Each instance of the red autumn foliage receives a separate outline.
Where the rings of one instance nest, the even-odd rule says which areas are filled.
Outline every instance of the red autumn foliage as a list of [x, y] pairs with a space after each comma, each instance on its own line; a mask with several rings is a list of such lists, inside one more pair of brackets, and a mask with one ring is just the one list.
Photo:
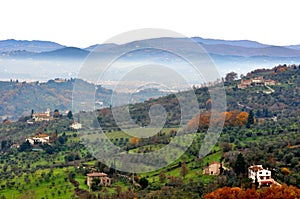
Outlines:
[[[228, 127], [229, 126], [238, 126], [240, 127], [246, 125], [248, 121], [248, 116], [250, 115], [246, 112], [241, 112], [237, 110], [235, 110], [227, 112], [218, 113], [213, 110], [203, 113], [199, 113], [196, 115], [189, 121], [188, 126], [192, 128], [193, 128], [198, 125], [198, 127], [203, 128], [208, 128], [211, 122], [215, 123], [224, 122], [224, 126]], [[212, 114], [213, 112], [214, 114], [214, 120], [211, 120]]]
[[130, 140], [130, 144], [133, 145], [134, 145], [138, 144], [139, 140], [137, 137], [132, 137]]
[[300, 189], [297, 188], [293, 186], [288, 186], [284, 184], [285, 185], [279, 186], [273, 186], [265, 190], [261, 190], [249, 189], [244, 190], [240, 188], [236, 187], [226, 187], [220, 188], [210, 193], [205, 195], [205, 199], [279, 199], [283, 198], [288, 199], [295, 199], [300, 198]]

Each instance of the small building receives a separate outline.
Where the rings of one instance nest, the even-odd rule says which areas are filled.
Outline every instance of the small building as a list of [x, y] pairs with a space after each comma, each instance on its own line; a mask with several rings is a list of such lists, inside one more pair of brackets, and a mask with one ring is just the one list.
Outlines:
[[75, 130], [78, 130], [82, 128], [82, 124], [77, 122], [73, 122], [71, 126], [70, 125], [71, 129]]
[[238, 89], [245, 89], [249, 87], [249, 85], [245, 84], [239, 84], [237, 85]]
[[[203, 174], [206, 175], [219, 175], [220, 173], [220, 171], [221, 163], [213, 161], [211, 164], [203, 169]], [[227, 170], [227, 168], [222, 165], [222, 168], [225, 170]]]
[[92, 173], [88, 173], [87, 176], [87, 184], [90, 188], [92, 184], [92, 181], [95, 179], [100, 179], [100, 185], [105, 186], [110, 186], [111, 184], [111, 180], [108, 176], [107, 178], [107, 174], [102, 172], [94, 172]]
[[248, 168], [248, 177], [252, 179], [253, 183], [255, 183], [256, 179], [259, 184], [259, 187], [264, 186], [271, 186], [273, 184], [277, 184], [271, 176], [271, 171], [263, 168], [262, 165], [253, 165]]
[[29, 120], [27, 120], [27, 124], [31, 124], [30, 125], [34, 124], [33, 120], [31, 119]]
[[250, 79], [242, 79], [240, 84], [238, 84], [238, 88], [240, 89], [244, 89], [250, 87], [252, 82], [252, 80]]
[[17, 148], [17, 150], [20, 146], [21, 145], [15, 143], [10, 147], [13, 148]]
[[47, 134], [40, 134], [31, 138], [27, 138], [26, 141], [30, 141], [28, 142], [32, 145], [39, 144], [48, 144], [50, 139], [49, 135]]
[[252, 78], [251, 80], [254, 85], [263, 85], [264, 83], [264, 81], [263, 76], [258, 76], [260, 77]]
[[272, 86], [277, 85], [277, 82], [273, 80], [265, 80], [264, 84], [265, 82], [265, 85], [271, 85]]
[[62, 83], [68, 81], [66, 79], [60, 78], [55, 78], [54, 81], [56, 83]]
[[50, 109], [49, 107], [45, 113], [33, 113], [32, 115], [32, 119], [35, 121], [50, 121], [51, 115]]
[[101, 101], [96, 101], [95, 104], [96, 111], [97, 110], [103, 109], [104, 105], [105, 104]]

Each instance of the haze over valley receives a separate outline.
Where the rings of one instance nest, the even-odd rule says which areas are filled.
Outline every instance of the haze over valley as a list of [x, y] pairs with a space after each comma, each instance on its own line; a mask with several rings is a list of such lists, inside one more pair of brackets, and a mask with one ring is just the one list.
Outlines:
[[[0, 79], [5, 80], [15, 79], [37, 81], [45, 81], [56, 78], [75, 78], [89, 54], [96, 46], [100, 57], [109, 55], [116, 44], [105, 44], [95, 45], [82, 49], [75, 47], [67, 47], [53, 42], [41, 41], [21, 41], [10, 39], [12, 40], [4, 40], [0, 41], [0, 71]], [[227, 73], [233, 70], [239, 74], [243, 74], [256, 68], [270, 68], [278, 64], [296, 64], [300, 62], [300, 49], [299, 45], [285, 46], [274, 46], [262, 44], [254, 41], [241, 40], [239, 41], [232, 41], [209, 39], [205, 39], [198, 37], [194, 37], [193, 40], [197, 42], [208, 52], [222, 77]], [[159, 64], [172, 66], [174, 70], [179, 71], [189, 76], [190, 84], [201, 84], [198, 78], [190, 75], [194, 74], [189, 71], [185, 71], [188, 67], [176, 57], [170, 57], [170, 54], [162, 51], [156, 51], [150, 52], [145, 49], [141, 49], [137, 52], [130, 52], [118, 63], [121, 68], [116, 68], [108, 73], [104, 82], [101, 83], [105, 86], [105, 81], [119, 81], [117, 76], [123, 74], [122, 66], [127, 68], [134, 65], [145, 63], [140, 61], [148, 60], [151, 56], [151, 61]], [[120, 48], [125, 48], [131, 46], [138, 46], [144, 43], [163, 43], [167, 46], [172, 46], [175, 40], [182, 40], [187, 43], [191, 40], [176, 38], [172, 39], [168, 38], [158, 38], [156, 39], [137, 41], [125, 44]], [[193, 55], [193, 49], [190, 49], [189, 54]], [[112, 83], [107, 83], [108, 88]], [[131, 57], [132, 53], [136, 56]]]

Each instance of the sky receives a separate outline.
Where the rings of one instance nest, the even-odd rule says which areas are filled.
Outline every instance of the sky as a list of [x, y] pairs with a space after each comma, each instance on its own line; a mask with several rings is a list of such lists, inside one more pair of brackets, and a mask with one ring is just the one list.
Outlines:
[[111, 0], [107, 1], [93, 0], [77, 1], [79, 0], [53, 0], [49, 1], [33, 0], [4, 0], [0, 2], [0, 40], [10, 39], [27, 40], [40, 40], [53, 41], [67, 46], [86, 47], [95, 44], [99, 44], [104, 42], [114, 36], [124, 32], [142, 28], [159, 28], [168, 29], [190, 37], [195, 36], [206, 38], [233, 40], [238, 40], [243, 39], [254, 40], [262, 43], [276, 45], [283, 45], [300, 44], [299, 11], [299, 7], [300, 3], [295, 0], [276, 1], [260, 0], [243, 1], [239, 0], [209, 0], [205, 1], [187, 0], [183, 1], [153, 0], [149, 1], [133, 0], [121, 1]]

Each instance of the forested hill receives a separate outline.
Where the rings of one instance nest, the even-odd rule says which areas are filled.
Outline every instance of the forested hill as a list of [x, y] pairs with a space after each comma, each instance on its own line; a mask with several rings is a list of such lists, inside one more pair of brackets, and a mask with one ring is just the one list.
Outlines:
[[246, 80], [250, 80], [255, 81], [255, 80], [263, 78], [262, 81], [267, 83], [262, 85], [255, 85], [255, 83], [251, 83], [249, 87], [242, 89], [237, 88], [241, 84], [241, 80], [237, 80], [232, 82], [225, 83], [226, 87], [227, 97], [227, 103], [228, 109], [235, 109], [254, 110], [258, 117], [270, 117], [274, 116], [291, 117], [299, 116], [300, 110], [300, 67], [295, 65], [288, 66], [286, 65], [280, 65], [270, 69], [259, 69], [251, 72], [241, 79]]
[[[0, 82], [0, 111], [2, 119], [17, 119], [22, 116], [30, 115], [32, 109], [36, 112], [45, 112], [48, 107], [52, 110], [58, 109], [62, 111], [71, 109], [71, 105], [72, 95], [74, 85], [76, 81], [80, 81], [88, 86], [95, 88], [95, 85], [90, 84], [86, 82], [79, 80], [71, 79], [69, 80], [58, 79], [54, 80], [50, 80], [46, 83], [42, 83], [36, 82], [30, 83], [14, 81], [6, 82]], [[106, 105], [112, 90], [105, 89], [100, 86], [99, 85], [97, 91], [97, 95]]]
[[[280, 118], [298, 117], [300, 112], [300, 67], [295, 65], [288, 66], [286, 65], [280, 65], [270, 69], [260, 69], [250, 72], [241, 79], [237, 79], [237, 75], [233, 71], [234, 76], [231, 80], [231, 78], [224, 82], [226, 93], [227, 111], [243, 111], [248, 112], [252, 111], [257, 120], [271, 119], [275, 117]], [[149, 124], [150, 121], [148, 113], [150, 106], [154, 104], [161, 104], [168, 113], [166, 124], [167, 127], [175, 126], [180, 123], [180, 106], [175, 94], [167, 96], [139, 103], [134, 105], [130, 105], [131, 116], [136, 122], [142, 126]], [[207, 106], [210, 99], [208, 88], [196, 88], [195, 92], [197, 96], [201, 113], [206, 113], [208, 108]], [[111, 111], [108, 109], [103, 109], [99, 114], [98, 119], [102, 127], [108, 127], [106, 128], [116, 127], [112, 119]], [[253, 81], [245, 88], [238, 88], [242, 81]], [[263, 82], [254, 83], [258, 80]]]
[[[72, 109], [72, 97], [74, 85], [80, 84], [89, 91], [93, 92], [91, 96], [95, 96], [95, 108], [98, 109], [104, 107], [108, 107], [111, 103], [112, 90], [104, 88], [100, 85], [95, 85], [79, 79], [63, 79], [57, 78], [44, 83], [38, 82], [19, 82], [18, 80], [4, 81], [0, 81], [0, 120], [2, 121], [6, 119], [12, 120], [16, 120], [23, 116], [29, 116], [32, 110], [36, 112], [45, 112], [48, 107], [53, 111], [57, 109], [62, 112]], [[147, 99], [152, 97], [155, 98], [166, 95], [167, 93], [158, 89], [150, 89], [146, 88], [134, 93], [134, 98], [135, 102], [142, 102]], [[84, 95], [83, 93], [78, 93], [78, 95]], [[81, 92], [87, 92], [85, 91], [78, 91]], [[121, 93], [122, 96], [124, 93]]]

